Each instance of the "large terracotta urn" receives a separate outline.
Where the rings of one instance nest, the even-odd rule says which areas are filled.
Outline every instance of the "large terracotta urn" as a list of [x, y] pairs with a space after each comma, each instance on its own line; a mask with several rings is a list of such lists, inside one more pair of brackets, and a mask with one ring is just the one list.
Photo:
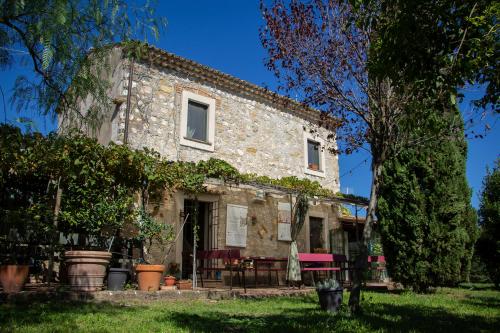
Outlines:
[[85, 292], [102, 290], [103, 285], [103, 281], [106, 274], [106, 270], [111, 258], [111, 253], [103, 251], [65, 251], [65, 261], [67, 269], [67, 276], [69, 284], [72, 290], [77, 291], [85, 291]]
[[160, 282], [166, 267], [163, 265], [158, 265], [138, 264], [135, 269], [137, 277], [138, 284], [139, 286], [139, 290], [144, 291], [155, 291], [159, 290], [160, 286]]
[[29, 265], [0, 265], [0, 283], [5, 293], [16, 293], [21, 291], [27, 279], [29, 271]]

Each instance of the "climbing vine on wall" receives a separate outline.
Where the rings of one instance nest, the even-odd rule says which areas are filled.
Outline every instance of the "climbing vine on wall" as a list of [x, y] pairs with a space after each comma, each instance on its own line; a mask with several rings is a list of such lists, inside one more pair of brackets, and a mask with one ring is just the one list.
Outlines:
[[312, 196], [339, 197], [330, 190], [323, 188], [318, 182], [294, 177], [285, 177], [277, 179], [251, 174], [243, 174], [227, 162], [217, 159], [196, 162], [169, 161], [151, 149], [134, 150], [124, 145], [110, 144], [106, 146], [100, 145], [96, 140], [75, 132], [62, 135], [51, 134], [47, 136], [34, 133], [23, 134], [19, 129], [11, 126], [3, 125], [0, 129], [0, 189], [2, 196], [0, 207], [1, 212], [17, 210], [24, 213], [26, 219], [40, 221], [41, 225], [47, 226], [51, 225], [54, 208], [54, 194], [57, 186], [64, 191], [60, 214], [61, 223], [70, 231], [81, 231], [91, 234], [99, 234], [105, 229], [115, 230], [121, 226], [124, 221], [136, 219], [138, 212], [133, 208], [139, 194], [143, 201], [140, 206], [144, 209], [151, 200], [160, 200], [166, 190], [173, 191], [181, 190], [195, 198], [199, 194], [205, 192], [205, 183], [209, 177], [232, 183], [255, 183], [280, 187]]

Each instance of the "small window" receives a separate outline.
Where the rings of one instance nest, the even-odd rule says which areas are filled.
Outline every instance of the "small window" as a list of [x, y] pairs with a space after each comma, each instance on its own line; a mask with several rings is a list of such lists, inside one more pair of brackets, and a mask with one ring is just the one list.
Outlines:
[[304, 161], [304, 173], [312, 176], [325, 178], [326, 176], [325, 152], [324, 149], [325, 144], [323, 139], [318, 135], [313, 135], [305, 131], [303, 145], [304, 143], [304, 155], [303, 153]]
[[312, 170], [317, 171], [321, 170], [320, 161], [320, 150], [321, 148], [319, 143], [311, 140], [307, 140], [307, 152], [308, 164], [308, 168]]
[[181, 145], [206, 151], [215, 152], [215, 112], [216, 100], [213, 98], [197, 94], [190, 91], [184, 90], [181, 97], [181, 113], [179, 139]]
[[208, 126], [208, 105], [203, 104], [193, 101], [189, 100], [188, 103], [187, 126], [186, 134], [186, 138], [199, 141], [206, 142], [208, 141], [207, 133], [208, 131], [207, 124]]

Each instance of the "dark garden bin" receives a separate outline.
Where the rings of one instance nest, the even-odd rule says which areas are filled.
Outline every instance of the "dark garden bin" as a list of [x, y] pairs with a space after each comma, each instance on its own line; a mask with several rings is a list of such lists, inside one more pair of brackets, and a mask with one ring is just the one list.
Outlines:
[[116, 291], [123, 290], [128, 277], [129, 269], [125, 268], [111, 268], [109, 269], [108, 280], [108, 290]]
[[343, 298], [343, 288], [338, 288], [336, 289], [325, 289], [317, 290], [318, 295], [321, 309], [332, 312], [337, 312], [342, 304]]

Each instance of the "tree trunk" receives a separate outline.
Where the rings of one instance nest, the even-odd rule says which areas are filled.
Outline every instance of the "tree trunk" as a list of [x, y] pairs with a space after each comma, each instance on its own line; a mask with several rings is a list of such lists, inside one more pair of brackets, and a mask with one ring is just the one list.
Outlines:
[[359, 248], [359, 255], [356, 257], [353, 272], [353, 285], [349, 300], [349, 307], [352, 313], [358, 313], [360, 310], [360, 298], [362, 285], [365, 273], [368, 267], [368, 245], [372, 235], [373, 226], [376, 206], [377, 206], [377, 198], [380, 178], [382, 170], [382, 162], [378, 161], [372, 161], [372, 179], [370, 195], [370, 199], [367, 211], [367, 215], [363, 231], [363, 236], [361, 244], [358, 244]]
[[58, 223], [58, 218], [60, 210], [62, 194], [62, 190], [60, 187], [60, 180], [59, 178], [57, 185], [56, 199], [55, 202], [53, 222], [54, 230], [54, 235], [52, 236], [49, 253], [49, 262], [47, 274], [47, 280], [49, 287], [51, 284], [53, 275], [54, 265], [54, 253], [56, 244], [59, 240]]

